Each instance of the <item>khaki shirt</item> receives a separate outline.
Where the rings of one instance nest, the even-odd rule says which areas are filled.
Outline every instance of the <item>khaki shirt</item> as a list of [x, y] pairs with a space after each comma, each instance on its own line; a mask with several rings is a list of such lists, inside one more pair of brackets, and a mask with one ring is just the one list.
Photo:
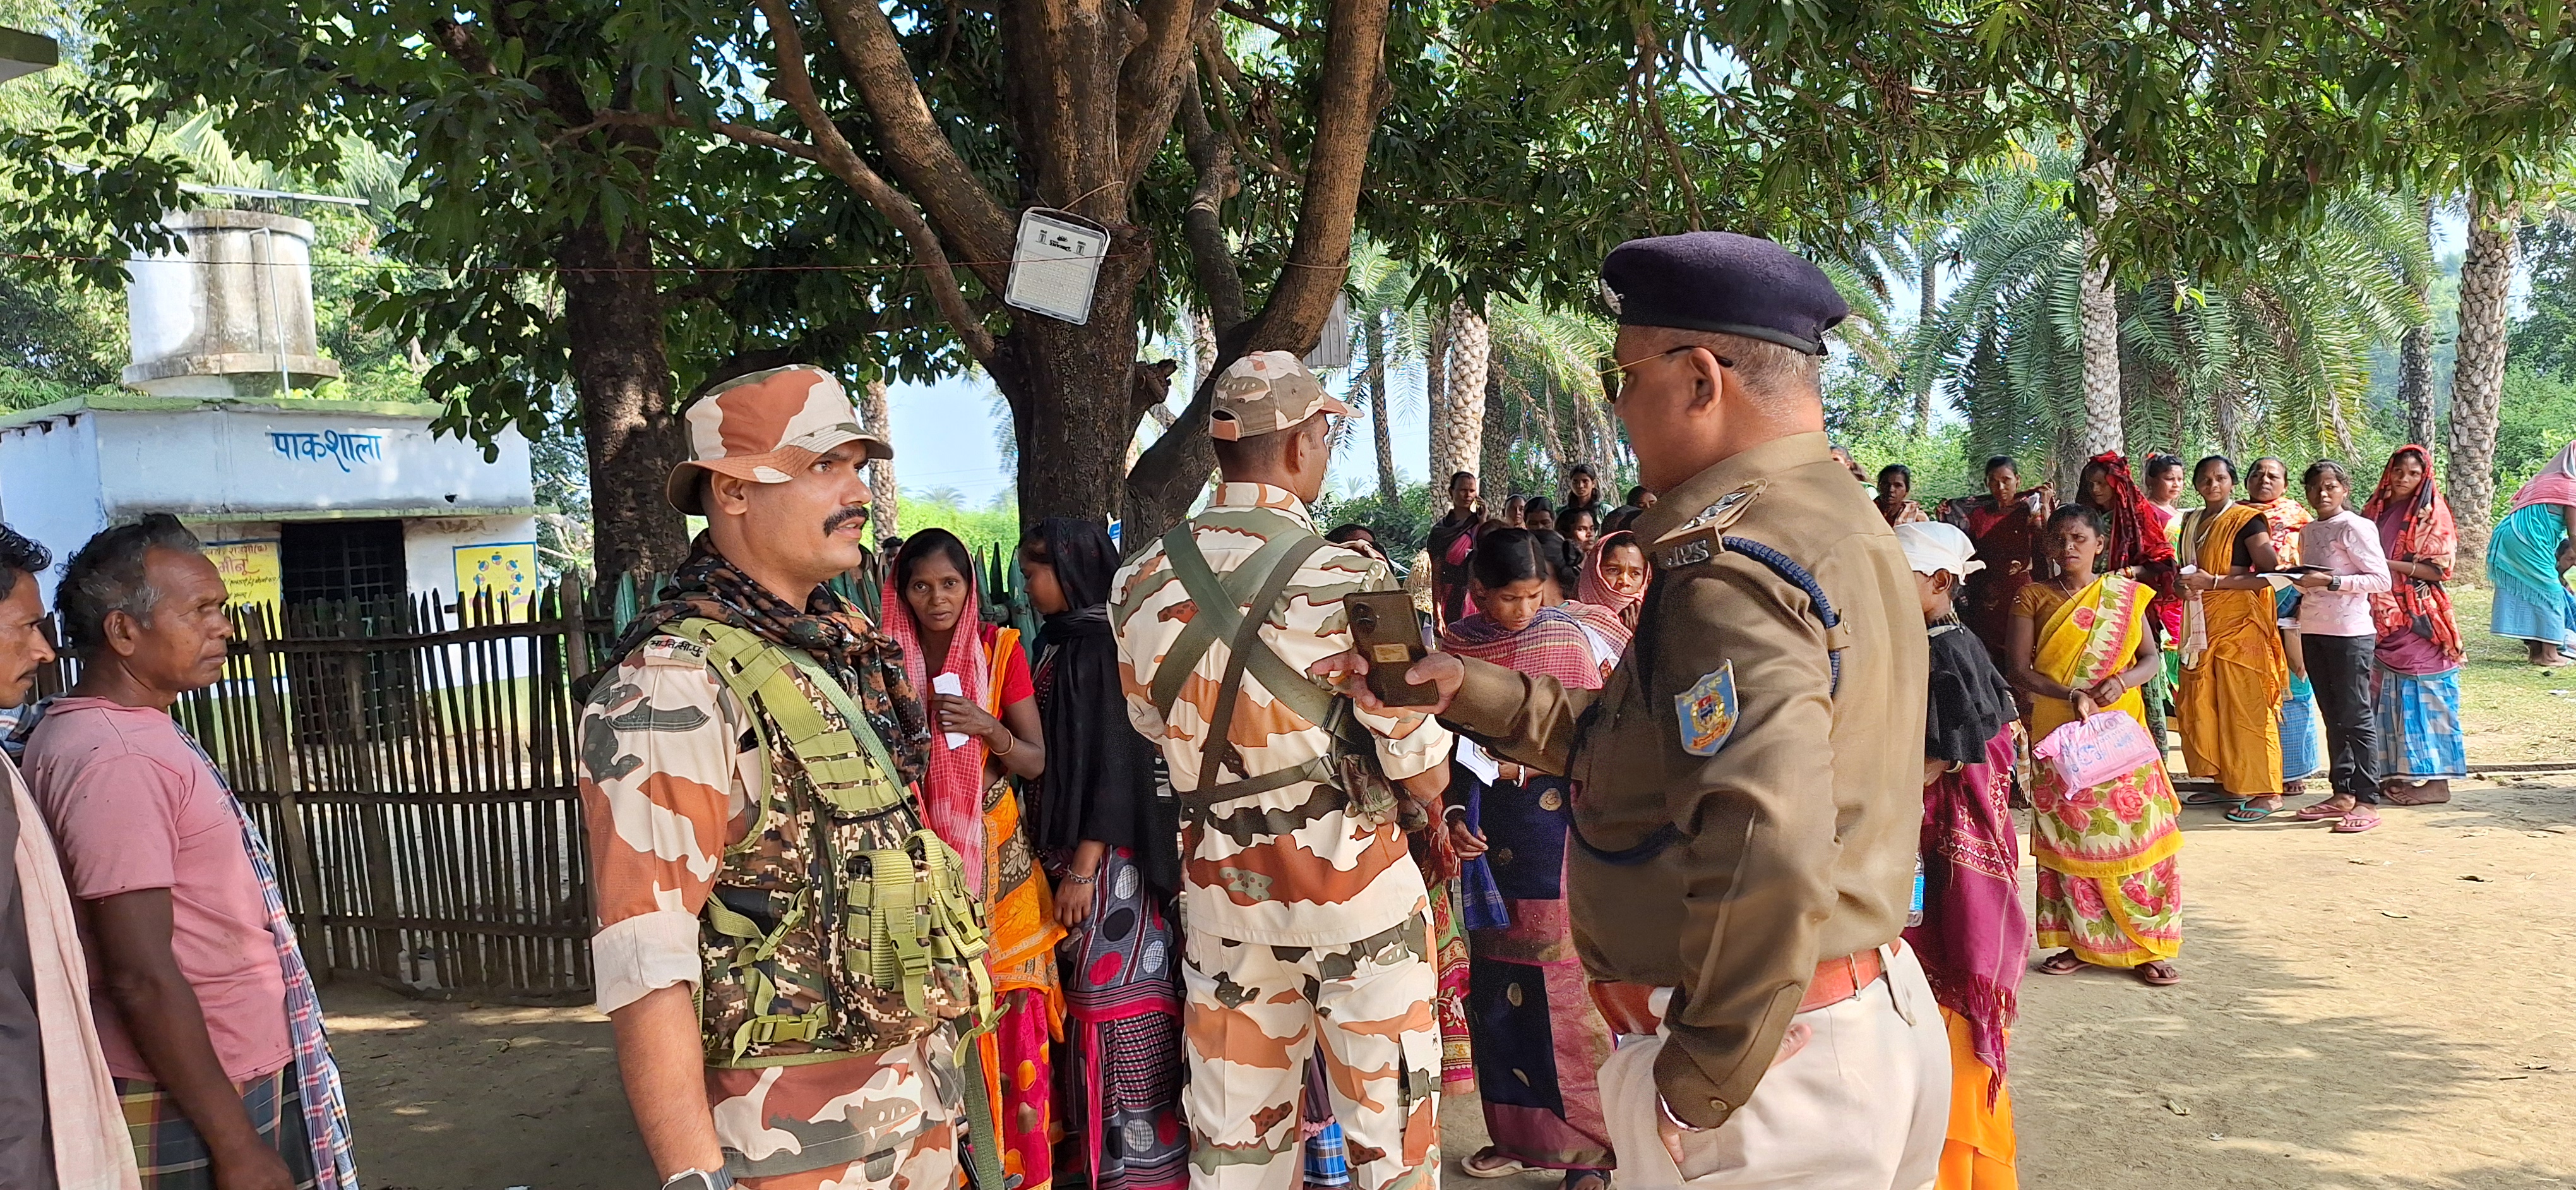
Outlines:
[[[1656, 1078], [1671, 1112], [1689, 1126], [1716, 1127], [1747, 1100], [1769, 1066], [1819, 961], [1894, 942], [1907, 919], [1923, 807], [1920, 763], [1927, 691], [1927, 641], [1912, 573], [1893, 534], [1820, 434], [1799, 434], [1745, 450], [1672, 489], [1634, 525], [1656, 571], [1631, 648], [1602, 691], [1589, 693], [1472, 660], [1447, 720], [1511, 758], [1582, 781], [1574, 822], [1585, 844], [1610, 852], [1638, 848], [1668, 826], [1669, 847], [1623, 866], [1578, 846], [1570, 850], [1568, 892], [1576, 944], [1592, 976], [1676, 988]], [[1720, 534], [1766, 543], [1812, 574], [1842, 619], [1830, 635], [1802, 591], [1756, 559], [1718, 547]], [[1829, 641], [1843, 645], [1838, 694], [1829, 661]], [[1685, 702], [1702, 713], [1686, 726]]]

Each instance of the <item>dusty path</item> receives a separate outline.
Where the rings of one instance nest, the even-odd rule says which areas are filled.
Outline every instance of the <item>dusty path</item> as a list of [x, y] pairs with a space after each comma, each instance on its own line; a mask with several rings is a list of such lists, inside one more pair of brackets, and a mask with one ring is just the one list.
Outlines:
[[[2048, 1190], [2173, 1190], [2178, 1187], [2343, 1190], [2535, 1190], [2576, 1184], [2576, 922], [2576, 777], [2466, 788], [2450, 807], [2392, 810], [2382, 830], [2354, 838], [2287, 823], [2239, 828], [2195, 809], [2183, 861], [2188, 902], [2183, 985], [2156, 991], [2108, 974], [2028, 978], [2013, 1060], [2025, 1186]], [[350, 1083], [367, 1185], [418, 1190], [633, 1190], [653, 1184], [625, 1110], [604, 1020], [588, 1012], [418, 1003], [378, 991], [340, 987], [327, 995]], [[1471, 1097], [1445, 1104], [1447, 1152], [1472, 1153], [1483, 1131]], [[1554, 1176], [1481, 1183], [1452, 1173], [1450, 1187], [1549, 1190]]]

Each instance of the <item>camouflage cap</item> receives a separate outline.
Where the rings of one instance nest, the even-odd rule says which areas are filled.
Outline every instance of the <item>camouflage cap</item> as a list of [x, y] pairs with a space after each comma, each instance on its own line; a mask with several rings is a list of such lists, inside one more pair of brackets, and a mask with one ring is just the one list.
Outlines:
[[702, 395], [684, 411], [690, 457], [674, 467], [665, 485], [668, 503], [686, 514], [703, 515], [697, 473], [700, 469], [762, 483], [786, 483], [822, 454], [848, 442], [861, 442], [866, 459], [892, 459], [894, 449], [881, 437], [862, 428], [847, 392], [830, 373], [812, 366], [794, 365], [734, 377]]
[[1295, 354], [1274, 350], [1247, 355], [1230, 364], [1218, 378], [1209, 423], [1210, 437], [1233, 442], [1296, 427], [1320, 412], [1348, 416], [1352, 409], [1329, 394]]

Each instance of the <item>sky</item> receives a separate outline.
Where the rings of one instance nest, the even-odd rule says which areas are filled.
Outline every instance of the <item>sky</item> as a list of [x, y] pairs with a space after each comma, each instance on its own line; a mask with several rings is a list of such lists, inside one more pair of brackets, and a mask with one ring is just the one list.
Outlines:
[[[988, 378], [977, 376], [948, 378], [933, 384], [898, 383], [888, 390], [898, 486], [913, 497], [941, 487], [954, 488], [969, 506], [981, 506], [1011, 489], [1012, 481], [996, 445], [997, 419], [991, 409], [997, 391]], [[1420, 371], [1417, 367], [1396, 373], [1390, 387], [1392, 445], [1401, 478], [1408, 483], [1421, 480], [1428, 464], [1427, 414]], [[1364, 424], [1336, 460], [1330, 482], [1336, 490], [1375, 485], [1374, 444]], [[1327, 374], [1328, 386], [1347, 396], [1347, 369]], [[1175, 393], [1175, 409], [1187, 394]]]

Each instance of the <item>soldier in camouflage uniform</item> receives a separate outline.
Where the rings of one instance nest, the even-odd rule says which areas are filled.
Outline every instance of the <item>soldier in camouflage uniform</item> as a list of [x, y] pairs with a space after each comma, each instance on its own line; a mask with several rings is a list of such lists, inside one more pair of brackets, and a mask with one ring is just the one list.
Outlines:
[[[1447, 775], [1450, 733], [1424, 714], [1400, 711], [1357, 716], [1366, 740], [1355, 757], [1313, 704], [1332, 700], [1303, 674], [1308, 664], [1351, 647], [1341, 597], [1354, 592], [1399, 590], [1385, 562], [1317, 538], [1306, 508], [1324, 481], [1328, 414], [1348, 414], [1288, 352], [1263, 352], [1235, 362], [1219, 380], [1211, 425], [1225, 479], [1202, 514], [1143, 552], [1114, 579], [1112, 611], [1131, 722], [1162, 749], [1184, 804], [1185, 1029], [1191, 1076], [1183, 1101], [1192, 1129], [1192, 1185], [1199, 1190], [1288, 1190], [1298, 1182], [1299, 1101], [1309, 1057], [1322, 1061], [1356, 1190], [1430, 1190], [1438, 1184], [1436, 1083], [1441, 1061], [1421, 875], [1389, 803], [1372, 805], [1350, 773], [1372, 752], [1383, 775], [1435, 806]], [[1174, 557], [1175, 544], [1233, 596], [1223, 609], [1199, 605]], [[1230, 627], [1247, 615], [1258, 617], [1257, 648], [1235, 657]], [[1228, 669], [1242, 669], [1238, 696], [1225, 707]], [[1210, 749], [1208, 736], [1220, 720], [1226, 746]], [[1250, 792], [1207, 806], [1229, 786]]]
[[955, 1030], [989, 1002], [976, 909], [957, 875], [956, 856], [922, 826], [915, 797], [923, 716], [886, 638], [819, 585], [863, 560], [870, 496], [860, 469], [892, 451], [862, 429], [842, 386], [817, 369], [794, 367], [746, 376], [700, 399], [686, 414], [692, 456], [670, 476], [671, 503], [710, 520], [688, 563], [621, 641], [581, 715], [581, 784], [601, 927], [593, 942], [599, 1007], [613, 1019], [629, 1099], [657, 1172], [678, 1190], [894, 1187], [947, 1190], [958, 1178], [961, 1113]]

